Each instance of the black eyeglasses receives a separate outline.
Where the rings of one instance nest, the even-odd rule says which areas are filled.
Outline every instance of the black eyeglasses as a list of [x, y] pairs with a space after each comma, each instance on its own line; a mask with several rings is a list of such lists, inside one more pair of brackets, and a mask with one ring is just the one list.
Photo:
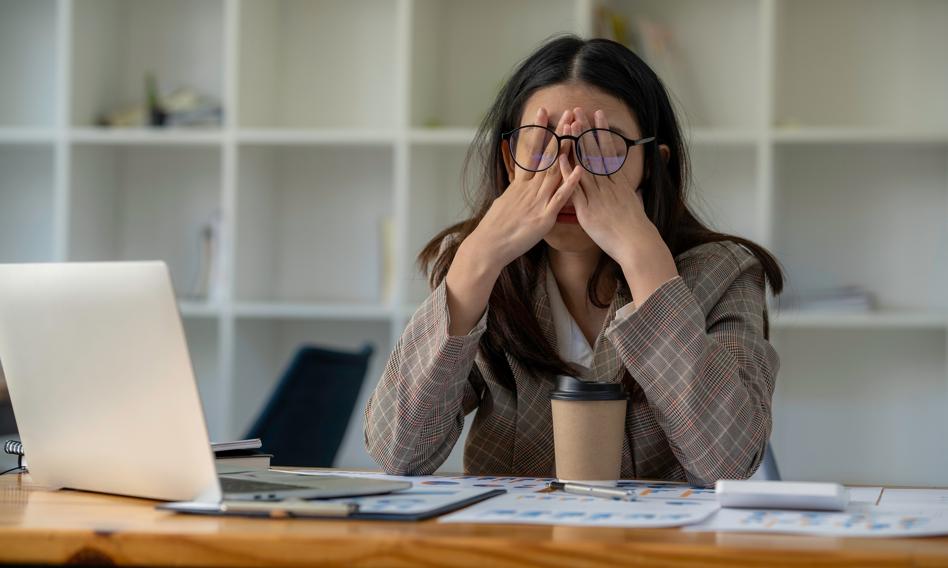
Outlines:
[[537, 125], [526, 125], [502, 134], [501, 138], [509, 140], [510, 152], [516, 164], [524, 170], [535, 172], [543, 171], [554, 165], [560, 152], [561, 140], [570, 140], [574, 142], [574, 149], [578, 163], [585, 169], [595, 175], [606, 176], [617, 172], [624, 163], [631, 147], [647, 143], [655, 140], [654, 136], [632, 140], [612, 130], [596, 128], [590, 129], [577, 136], [559, 135], [549, 128]]

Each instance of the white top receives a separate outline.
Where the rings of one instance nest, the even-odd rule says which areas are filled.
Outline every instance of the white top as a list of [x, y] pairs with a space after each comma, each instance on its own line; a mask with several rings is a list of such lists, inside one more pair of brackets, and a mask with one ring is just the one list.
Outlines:
[[[551, 268], [547, 265], [546, 276], [546, 285], [551, 307], [553, 323], [556, 334], [558, 355], [565, 361], [576, 364], [586, 369], [591, 368], [594, 352], [579, 326], [573, 318], [563, 300]], [[636, 309], [632, 302], [616, 311], [616, 319], [624, 317]]]

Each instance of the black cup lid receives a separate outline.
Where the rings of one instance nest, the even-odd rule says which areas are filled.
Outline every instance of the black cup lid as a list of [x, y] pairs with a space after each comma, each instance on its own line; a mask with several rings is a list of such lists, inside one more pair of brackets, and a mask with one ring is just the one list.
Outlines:
[[578, 401], [600, 401], [623, 400], [629, 398], [622, 383], [596, 382], [583, 381], [574, 377], [566, 376], [557, 376], [555, 389], [551, 391], [550, 396], [551, 400]]

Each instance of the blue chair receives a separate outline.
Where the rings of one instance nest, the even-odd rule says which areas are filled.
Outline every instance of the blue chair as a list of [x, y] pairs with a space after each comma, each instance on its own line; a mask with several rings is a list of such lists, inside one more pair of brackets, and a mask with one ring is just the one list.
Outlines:
[[263, 444], [262, 451], [273, 454], [272, 465], [324, 467], [332, 466], [344, 436], [366, 374], [373, 347], [367, 343], [357, 353], [346, 352], [305, 345], [295, 355], [254, 424], [246, 434], [246, 438], [260, 438]]

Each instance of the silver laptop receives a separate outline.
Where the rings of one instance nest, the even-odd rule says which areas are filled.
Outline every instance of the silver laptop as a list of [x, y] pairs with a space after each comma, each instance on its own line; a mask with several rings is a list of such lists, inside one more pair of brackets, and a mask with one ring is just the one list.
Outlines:
[[224, 500], [272, 500], [377, 494], [410, 487], [410, 483], [358, 478], [295, 475], [290, 473], [265, 472], [218, 475], [210, 446], [203, 411], [167, 266], [161, 262], [0, 264], [0, 357], [32, 479], [41, 486], [77, 489], [166, 500], [218, 503]]

